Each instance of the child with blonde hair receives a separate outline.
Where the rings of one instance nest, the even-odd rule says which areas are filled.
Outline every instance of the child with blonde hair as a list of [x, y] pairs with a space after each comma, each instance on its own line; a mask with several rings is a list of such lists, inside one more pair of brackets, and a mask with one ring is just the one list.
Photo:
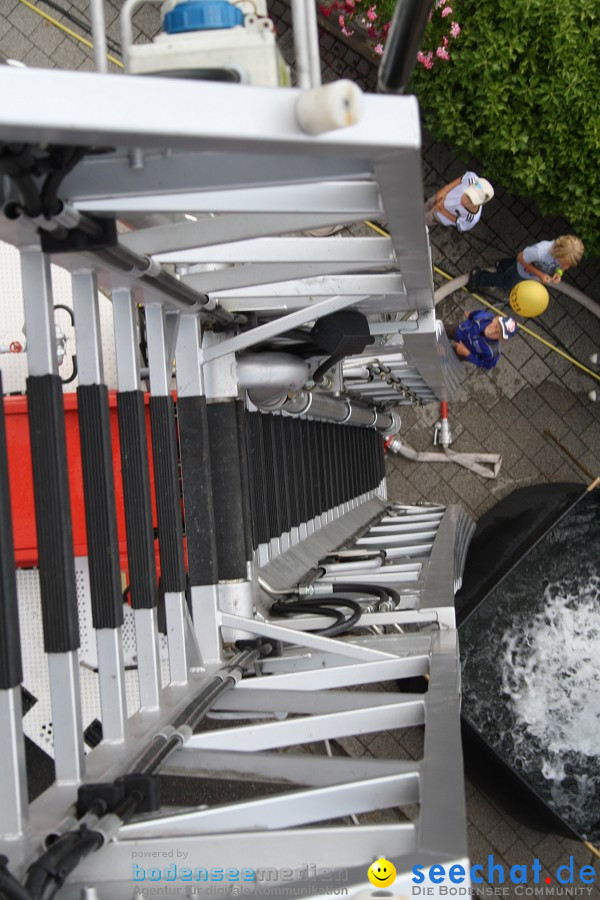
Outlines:
[[496, 271], [492, 272], [475, 268], [471, 273], [467, 287], [471, 291], [487, 287], [496, 287], [509, 291], [521, 280], [535, 280], [547, 285], [560, 283], [564, 271], [577, 265], [583, 257], [584, 246], [581, 240], [573, 235], [563, 235], [552, 241], [543, 241], [527, 247], [517, 255], [517, 259], [501, 259], [496, 264]]

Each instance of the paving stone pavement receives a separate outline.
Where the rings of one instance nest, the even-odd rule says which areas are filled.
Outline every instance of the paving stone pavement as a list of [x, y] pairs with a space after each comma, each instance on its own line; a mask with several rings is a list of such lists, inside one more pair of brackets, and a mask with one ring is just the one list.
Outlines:
[[[389, 495], [405, 502], [461, 503], [476, 518], [517, 487], [537, 483], [566, 481], [588, 483], [600, 473], [600, 402], [593, 404], [586, 395], [595, 386], [600, 398], [600, 385], [548, 346], [525, 334], [507, 343], [499, 366], [490, 373], [471, 367], [449, 412], [456, 450], [502, 452], [503, 464], [497, 481], [487, 481], [453, 464], [418, 464], [394, 456], [387, 459]], [[434, 266], [453, 276], [468, 271], [475, 265], [491, 265], [501, 256], [514, 256], [524, 245], [572, 231], [565, 220], [542, 217], [532, 200], [512, 195], [495, 181], [493, 172], [481, 171], [475, 160], [457, 158], [450, 148], [423, 132], [424, 197], [472, 167], [493, 182], [496, 193], [473, 232], [461, 236], [453, 229], [436, 228], [430, 234]], [[576, 866], [598, 862], [581, 843], [528, 829], [467, 779], [466, 803], [469, 825], [469, 844], [472, 861], [487, 864], [488, 854], [506, 867], [539, 859], [543, 867], [542, 880], [552, 875], [550, 869], [574, 856]], [[91, 50], [51, 26], [18, 0], [0, 0], [0, 54], [35, 66], [87, 70], [95, 68]], [[554, 290], [548, 311], [530, 324], [531, 330], [600, 374], [600, 370], [589, 363], [588, 356], [600, 348], [600, 320], [565, 296]], [[321, 40], [323, 78], [351, 77], [369, 92], [376, 88], [376, 63], [323, 28]], [[418, 757], [421, 748], [414, 732], [395, 731], [347, 740], [345, 749], [353, 755], [368, 753], [385, 757]], [[430, 449], [437, 409], [401, 407], [403, 439], [417, 450]], [[600, 261], [588, 258], [566, 278], [600, 304]], [[457, 323], [465, 312], [480, 305], [463, 289], [438, 305], [440, 319]], [[292, 55], [289, 6], [282, 0], [271, 0], [270, 7], [285, 55]], [[134, 16], [135, 40], [150, 41], [160, 25], [157, 8], [146, 4]], [[109, 38], [118, 42], [119, 0], [104, 0]], [[88, 0], [60, 0], [64, 9], [88, 19]], [[515, 896], [518, 889], [505, 885], [497, 889], [505, 896]], [[67, 27], [75, 28], [68, 18], [47, 10]], [[600, 897], [598, 886], [582, 896]], [[443, 276], [435, 274], [436, 286], [444, 283]]]

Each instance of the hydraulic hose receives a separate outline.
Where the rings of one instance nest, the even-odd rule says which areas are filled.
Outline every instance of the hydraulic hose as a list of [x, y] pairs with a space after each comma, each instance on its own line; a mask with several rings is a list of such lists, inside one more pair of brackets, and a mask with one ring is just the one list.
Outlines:
[[11, 900], [31, 900], [31, 896], [28, 892], [7, 869], [8, 859], [6, 856], [0, 856], [0, 895]]
[[225, 666], [213, 675], [193, 699], [182, 711], [172, 724], [172, 731], [164, 731], [157, 734], [151, 744], [135, 766], [134, 773], [154, 774], [170, 754], [182, 746], [212, 706], [216, 698], [236, 684], [243, 675], [243, 669], [259, 657], [263, 648], [249, 647], [239, 653]]
[[[313, 633], [328, 637], [332, 637], [347, 631], [351, 628], [360, 620], [362, 613], [362, 608], [358, 602], [349, 598], [335, 597], [328, 598], [305, 598], [301, 600], [292, 602], [287, 601], [276, 601], [271, 608], [271, 612], [288, 617], [304, 614], [312, 614], [316, 612], [335, 619], [335, 623], [323, 629], [315, 629]], [[350, 608], [352, 612], [349, 617], [345, 617], [343, 613], [328, 604], [334, 604]]]
[[[132, 817], [144, 799], [142, 791], [134, 789], [100, 821], [96, 831], [83, 825], [58, 837], [51, 845], [29, 868], [25, 888], [21, 887], [18, 882], [6, 869], [7, 858], [0, 857], [0, 892], [11, 900], [51, 900], [62, 885], [70, 872], [74, 870], [83, 858], [101, 847], [107, 839], [107, 819], [109, 827], [109, 833]], [[225, 666], [215, 674], [165, 731], [157, 735], [136, 766], [134, 774], [154, 775], [167, 757], [184, 743], [211, 707], [218, 696], [233, 687], [243, 676], [244, 667], [258, 658], [265, 649], [264, 645], [249, 647], [241, 651]], [[97, 800], [102, 806], [104, 810], [104, 801]]]
[[323, 381], [328, 370], [345, 358], [344, 355], [336, 354], [334, 353], [324, 360], [313, 373], [312, 380], [316, 383], [320, 383]]
[[96, 832], [87, 830], [80, 833], [78, 843], [64, 855], [56, 865], [54, 872], [46, 872], [46, 883], [40, 895], [34, 895], [35, 900], [51, 900], [62, 886], [67, 877], [79, 864], [84, 858], [101, 847], [104, 842], [103, 836]]
[[217, 698], [235, 684], [235, 680], [232, 675], [231, 679], [227, 678], [220, 682], [215, 684], [199, 698], [195, 711], [194, 726], [182, 722], [178, 729], [169, 734], [162, 734], [157, 736], [143, 762], [143, 766], [135, 770], [145, 774], [157, 774], [159, 769], [171, 754], [182, 747], [195, 728], [207, 714]]
[[[307, 586], [306, 591], [297, 600], [285, 599], [276, 600], [271, 607], [271, 612], [287, 617], [318, 612], [334, 619], [334, 623], [322, 629], [315, 629], [314, 633], [330, 637], [349, 631], [360, 620], [363, 610], [360, 604], [354, 599], [338, 596], [349, 593], [374, 596], [383, 602], [391, 602], [395, 608], [399, 606], [401, 598], [399, 592], [388, 586], [346, 582], [321, 583], [322, 587], [331, 592], [315, 596], [310, 594], [311, 585]], [[336, 606], [343, 606], [352, 609], [352, 614], [347, 618]]]
[[[80, 831], [74, 831], [63, 835], [54, 842], [29, 868], [25, 884], [25, 891], [29, 899], [40, 900], [45, 900], [58, 890], [68, 873], [65, 872], [61, 880], [63, 869], [63, 861], [69, 857], [80, 843], [82, 838]], [[101, 846], [102, 841], [101, 836], [95, 833], [95, 847]], [[49, 890], [54, 886], [54, 891]]]
[[381, 585], [364, 584], [360, 583], [332, 582], [333, 593], [352, 593], [369, 594], [377, 596], [383, 601], [390, 599], [396, 606], [400, 604], [400, 594], [393, 588]]

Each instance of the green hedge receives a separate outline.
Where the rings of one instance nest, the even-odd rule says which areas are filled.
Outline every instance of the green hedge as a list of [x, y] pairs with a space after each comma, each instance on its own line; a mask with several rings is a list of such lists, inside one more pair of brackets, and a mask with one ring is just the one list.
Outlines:
[[586, 245], [587, 254], [600, 255], [600, 0], [472, 0], [460, 3], [449, 0], [462, 31], [452, 44], [450, 61], [437, 60], [432, 70], [417, 64], [412, 86], [424, 109], [426, 125], [439, 140], [447, 141], [457, 151], [477, 159], [484, 176], [518, 194], [533, 198], [544, 214], [566, 216]]

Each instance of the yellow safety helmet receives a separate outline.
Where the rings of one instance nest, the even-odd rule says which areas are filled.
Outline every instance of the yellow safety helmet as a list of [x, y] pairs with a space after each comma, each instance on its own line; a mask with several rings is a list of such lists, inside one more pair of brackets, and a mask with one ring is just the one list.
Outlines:
[[509, 297], [510, 306], [515, 313], [525, 317], [534, 317], [539, 315], [545, 311], [549, 303], [549, 295], [545, 286], [540, 282], [533, 280], [525, 280], [520, 282], [512, 288]]

